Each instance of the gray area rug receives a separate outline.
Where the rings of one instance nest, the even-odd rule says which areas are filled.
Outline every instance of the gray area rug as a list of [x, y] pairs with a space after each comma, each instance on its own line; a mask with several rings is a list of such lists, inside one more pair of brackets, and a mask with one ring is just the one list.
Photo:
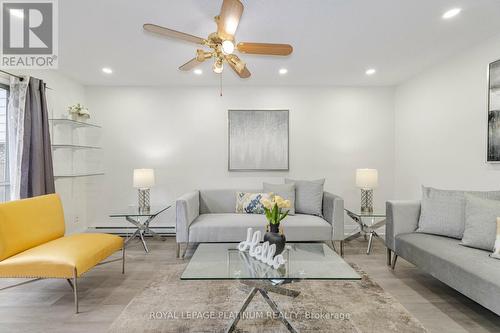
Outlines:
[[[159, 271], [154, 281], [132, 300], [110, 327], [108, 332], [222, 332], [239, 309], [250, 288], [236, 281], [181, 281], [180, 277], [186, 265], [185, 262], [169, 266], [169, 270]], [[295, 298], [269, 293], [272, 299], [276, 301], [295, 328], [303, 332], [426, 332], [425, 328], [398, 302], [357, 267], [353, 266], [362, 277], [362, 281], [304, 281], [285, 285], [286, 288], [300, 291], [300, 295]], [[288, 332], [281, 322], [273, 316], [271, 309], [259, 293], [250, 304], [237, 326], [237, 332]]]

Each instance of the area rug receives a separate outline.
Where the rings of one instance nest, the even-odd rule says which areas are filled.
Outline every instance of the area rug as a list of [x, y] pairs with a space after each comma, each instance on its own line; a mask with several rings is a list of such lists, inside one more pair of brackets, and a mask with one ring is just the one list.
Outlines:
[[[179, 279], [186, 264], [170, 265], [168, 270], [158, 272], [156, 278], [138, 295], [131, 301], [109, 328], [109, 332], [223, 332], [237, 312], [249, 291], [248, 287], [236, 281], [183, 281]], [[363, 277], [361, 281], [302, 281], [285, 285], [286, 289], [292, 289], [300, 292], [299, 297], [293, 298], [273, 293], [268, 294], [282, 308], [283, 314], [294, 326], [300, 332], [426, 332], [425, 328], [398, 302], [357, 267], [353, 264], [353, 268]], [[289, 332], [275, 316], [261, 295], [257, 294], [248, 307], [237, 326], [237, 332]]]

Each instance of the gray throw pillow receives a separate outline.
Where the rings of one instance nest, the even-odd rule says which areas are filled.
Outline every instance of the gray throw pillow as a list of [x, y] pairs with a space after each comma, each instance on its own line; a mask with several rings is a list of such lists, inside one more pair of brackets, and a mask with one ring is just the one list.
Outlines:
[[500, 215], [500, 201], [496, 200], [490, 200], [481, 198], [471, 195], [466, 195], [466, 210], [465, 229], [461, 244], [470, 247], [492, 251], [493, 251], [496, 237], [497, 219]]
[[285, 184], [277, 184], [263, 183], [263, 192], [270, 193], [280, 196], [286, 200], [290, 200], [291, 204], [291, 208], [289, 210], [289, 215], [295, 215], [295, 183]]
[[417, 232], [440, 235], [460, 239], [463, 237], [465, 226], [465, 195], [468, 194], [487, 199], [500, 200], [500, 191], [463, 191], [443, 190], [427, 187], [422, 187], [421, 215], [420, 216]]
[[321, 179], [312, 181], [301, 180], [285, 179], [285, 184], [295, 184], [295, 212], [298, 213], [313, 215], [322, 216], [322, 209], [323, 191], [325, 179]]

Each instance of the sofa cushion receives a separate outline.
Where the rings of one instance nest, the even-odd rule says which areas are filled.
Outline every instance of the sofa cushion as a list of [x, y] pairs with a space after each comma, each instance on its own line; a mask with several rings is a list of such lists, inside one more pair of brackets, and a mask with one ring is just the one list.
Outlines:
[[489, 257], [489, 252], [482, 250], [460, 246], [460, 241], [455, 239], [441, 236], [418, 233], [396, 235], [396, 253], [438, 279], [467, 296], [498, 314], [500, 314], [500, 272], [500, 262], [496, 259]]
[[497, 217], [500, 217], [500, 201], [484, 199], [466, 194], [466, 210], [465, 229], [461, 244], [467, 246], [490, 251], [493, 251], [496, 235], [496, 223]]
[[295, 184], [295, 209], [296, 213], [307, 214], [313, 215], [322, 216], [322, 211], [323, 191], [325, 179], [321, 179], [312, 181], [301, 180], [285, 179], [285, 183], [290, 184], [292, 183]]
[[417, 232], [446, 236], [461, 239], [463, 235], [465, 227], [465, 194], [471, 194], [482, 198], [500, 200], [500, 191], [463, 191], [443, 190], [427, 187], [422, 187], [421, 213]]
[[[261, 215], [249, 214], [202, 214], [190, 225], [189, 234], [189, 242], [240, 242], [246, 238], [247, 228], [251, 227], [255, 230], [259, 230], [264, 234], [266, 229], [267, 221], [265, 217]], [[287, 217], [282, 223], [285, 235], [288, 241], [324, 241], [332, 239], [332, 226], [322, 218], [315, 216], [300, 214]]]
[[263, 182], [263, 192], [272, 193], [290, 201], [291, 205], [289, 211], [289, 215], [295, 215], [295, 186], [293, 183], [287, 184], [272, 184]]

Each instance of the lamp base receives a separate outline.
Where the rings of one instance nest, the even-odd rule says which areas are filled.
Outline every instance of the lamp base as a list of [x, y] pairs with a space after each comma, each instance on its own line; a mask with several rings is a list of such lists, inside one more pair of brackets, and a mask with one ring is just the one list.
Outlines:
[[373, 211], [373, 190], [371, 189], [361, 189], [361, 212], [364, 213], [372, 213]]
[[150, 190], [148, 189], [139, 189], [138, 192], [138, 201], [139, 211], [144, 212], [148, 212], [150, 209]]

